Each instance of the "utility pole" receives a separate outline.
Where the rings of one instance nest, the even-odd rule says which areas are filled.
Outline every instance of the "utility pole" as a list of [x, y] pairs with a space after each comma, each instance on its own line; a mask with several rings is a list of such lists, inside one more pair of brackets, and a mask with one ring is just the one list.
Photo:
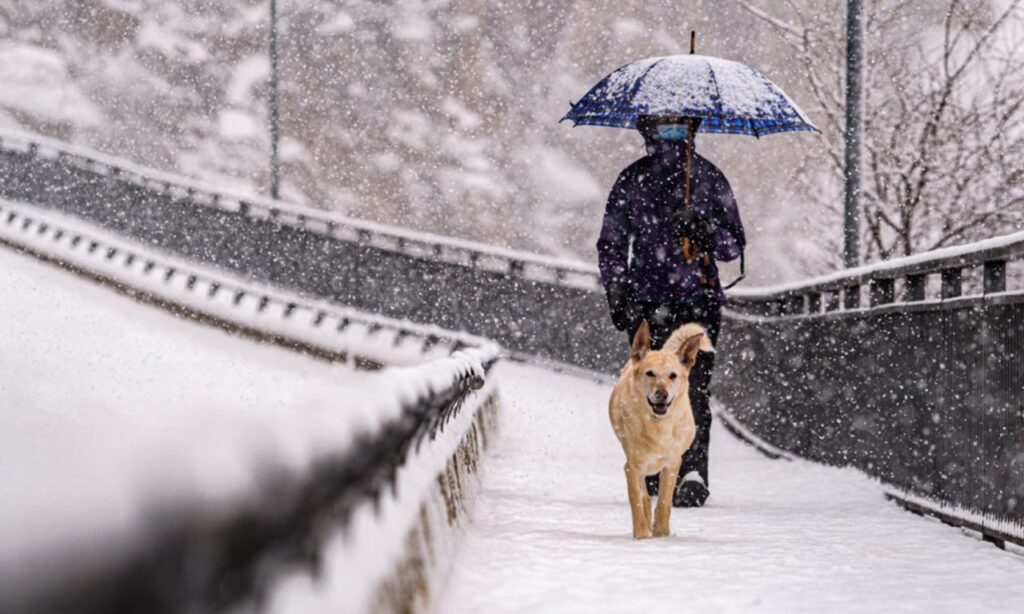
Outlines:
[[271, 75], [270, 73], [270, 137], [271, 141], [270, 162], [270, 186], [272, 199], [279, 199], [279, 176], [280, 172], [279, 155], [279, 133], [278, 71], [277, 28], [277, 0], [270, 0], [270, 25], [269, 48]]
[[863, 21], [862, 0], [847, 0], [846, 47], [846, 93], [844, 176], [844, 264], [848, 269], [859, 265], [860, 204], [861, 178], [861, 147], [863, 126]]

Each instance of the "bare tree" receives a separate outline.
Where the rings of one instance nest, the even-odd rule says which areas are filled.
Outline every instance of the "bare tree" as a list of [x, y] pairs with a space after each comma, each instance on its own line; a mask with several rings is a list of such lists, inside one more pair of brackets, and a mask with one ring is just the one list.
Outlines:
[[[1021, 229], [1024, 224], [1024, 176], [1020, 155], [1024, 141], [1024, 73], [1019, 70], [1024, 24], [1021, 0], [1008, 1], [997, 11], [988, 0], [947, 0], [943, 5], [922, 7], [924, 3], [905, 0], [867, 0], [865, 8], [865, 118], [862, 217], [866, 260], [884, 259]], [[739, 0], [744, 9], [772, 28], [789, 47], [805, 75], [808, 88], [815, 105], [810, 112], [819, 120], [828, 156], [807, 158], [797, 179], [802, 192], [839, 215], [841, 204], [844, 98], [844, 44], [842, 16], [830, 5], [801, 0], [785, 0], [784, 14], [773, 1], [770, 10], [748, 0]]]

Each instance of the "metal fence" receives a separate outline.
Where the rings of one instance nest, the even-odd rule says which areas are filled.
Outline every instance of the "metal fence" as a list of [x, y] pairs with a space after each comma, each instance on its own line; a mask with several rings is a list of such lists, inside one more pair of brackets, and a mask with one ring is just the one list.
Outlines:
[[884, 481], [895, 499], [981, 531], [994, 541], [1024, 543], [1024, 292], [1006, 288], [1007, 266], [1024, 256], [1024, 233], [954, 250], [925, 254], [769, 292], [739, 294], [731, 298], [720, 346], [717, 396], [746, 429], [773, 446], [805, 458], [841, 466], [854, 466]]

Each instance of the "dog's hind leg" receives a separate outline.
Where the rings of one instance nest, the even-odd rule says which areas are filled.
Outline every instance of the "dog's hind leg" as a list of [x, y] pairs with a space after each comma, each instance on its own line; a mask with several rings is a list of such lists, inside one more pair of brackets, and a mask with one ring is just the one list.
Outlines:
[[645, 491], [644, 477], [641, 472], [633, 470], [627, 462], [625, 469], [625, 475], [632, 518], [634, 539], [644, 539], [652, 537], [650, 517], [650, 500]]
[[670, 535], [670, 517], [672, 509], [672, 498], [681, 464], [681, 459], [672, 466], [665, 467], [659, 474], [659, 491], [653, 526], [653, 537], [666, 537]]

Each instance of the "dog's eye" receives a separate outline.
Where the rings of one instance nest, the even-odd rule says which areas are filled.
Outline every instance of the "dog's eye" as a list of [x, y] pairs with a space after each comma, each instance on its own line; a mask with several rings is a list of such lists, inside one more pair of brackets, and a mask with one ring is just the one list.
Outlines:
[[655, 377], [656, 374], [652, 371], [648, 370], [650, 371], [646, 371], [645, 375], [648, 377]]
[[678, 374], [674, 372], [671, 372], [669, 376], [670, 379], [675, 380], [678, 376]]

